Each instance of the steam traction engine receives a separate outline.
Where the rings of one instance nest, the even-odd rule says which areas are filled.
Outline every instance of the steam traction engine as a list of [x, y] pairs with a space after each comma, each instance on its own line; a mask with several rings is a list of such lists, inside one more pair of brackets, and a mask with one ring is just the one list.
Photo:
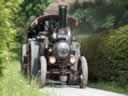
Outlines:
[[80, 46], [78, 42], [73, 37], [71, 31], [70, 26], [75, 26], [79, 23], [78, 22], [75, 18], [67, 16], [67, 6], [63, 5], [59, 6], [59, 15], [51, 15], [41, 16], [36, 19], [32, 24], [31, 28], [30, 28], [26, 42], [26, 43], [23, 44], [22, 49], [22, 60], [21, 69], [23, 73], [32, 79], [33, 78], [37, 78], [37, 81], [38, 79], [40, 85], [43, 86], [45, 85], [47, 80], [50, 79], [59, 81], [64, 82], [67, 84], [79, 84], [81, 88], [83, 88], [87, 86], [88, 76], [88, 71], [87, 62], [85, 58], [85, 57], [80, 55]]

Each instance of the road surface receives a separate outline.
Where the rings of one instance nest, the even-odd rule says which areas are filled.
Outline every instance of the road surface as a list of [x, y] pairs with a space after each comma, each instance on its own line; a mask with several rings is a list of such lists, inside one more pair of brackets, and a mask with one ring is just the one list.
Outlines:
[[46, 91], [48, 94], [48, 96], [128, 96], [128, 95], [120, 94], [112, 92], [110, 92], [98, 89], [92, 88], [88, 88], [88, 87], [84, 89], [81, 89], [76, 86], [75, 87], [63, 86], [59, 87], [61, 86], [58, 86], [54, 87], [48, 86], [44, 88], [43, 87], [43, 91]]

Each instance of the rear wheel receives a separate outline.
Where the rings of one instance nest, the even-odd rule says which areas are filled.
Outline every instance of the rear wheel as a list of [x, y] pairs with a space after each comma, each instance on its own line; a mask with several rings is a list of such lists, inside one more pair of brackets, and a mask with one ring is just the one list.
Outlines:
[[25, 75], [27, 75], [27, 68], [28, 60], [27, 56], [28, 58], [27, 53], [27, 43], [25, 43], [22, 45], [22, 49], [21, 52], [22, 50], [21, 55], [22, 53], [21, 62], [21, 72]]
[[80, 75], [79, 73], [80, 79], [80, 88], [84, 88], [87, 87], [88, 79], [88, 67], [86, 58], [82, 56], [80, 59], [80, 65], [79, 69], [80, 67], [79, 71], [80, 69]]
[[40, 59], [40, 68], [41, 66], [40, 73], [40, 84], [42, 88], [45, 84], [46, 82], [46, 81], [47, 67], [47, 62], [45, 57], [43, 56], [41, 56]]
[[39, 58], [38, 60], [39, 54], [38, 50], [39, 52], [39, 46], [37, 41], [32, 40], [28, 42], [27, 49], [27, 55], [25, 57], [27, 61], [27, 63], [25, 65], [25, 69], [27, 78], [31, 80], [31, 79], [35, 78], [38, 73], [39, 69], [39, 63], [38, 65], [39, 61]]
[[30, 71], [31, 75], [32, 78], [37, 76], [37, 75], [39, 71], [39, 45], [37, 41], [31, 41], [29, 48], [29, 58], [30, 62], [29, 60], [30, 64], [30, 68], [31, 72]]

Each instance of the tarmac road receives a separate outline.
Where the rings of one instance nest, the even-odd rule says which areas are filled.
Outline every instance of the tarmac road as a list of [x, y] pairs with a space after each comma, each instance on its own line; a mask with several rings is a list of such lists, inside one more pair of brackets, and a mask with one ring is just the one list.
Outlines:
[[68, 86], [65, 85], [61, 86], [53, 86], [55, 87], [51, 86], [48, 86], [44, 88], [43, 87], [43, 91], [46, 91], [48, 94], [48, 96], [128, 96], [128, 95], [120, 94], [112, 92], [110, 92], [98, 89], [92, 88], [88, 88], [88, 87], [84, 89], [81, 89], [77, 86]]

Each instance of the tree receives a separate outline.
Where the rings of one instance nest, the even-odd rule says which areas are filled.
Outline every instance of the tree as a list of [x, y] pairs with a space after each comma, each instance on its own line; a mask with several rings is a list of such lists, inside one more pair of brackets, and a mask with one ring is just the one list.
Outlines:
[[106, 31], [110, 29], [117, 28], [124, 25], [128, 24], [128, 2], [127, 0], [121, 1], [123, 0], [95, 0], [95, 3], [85, 3], [85, 6], [80, 7], [74, 11], [76, 12], [73, 13], [81, 22], [82, 20], [81, 25], [85, 26], [89, 26], [88, 27], [84, 27], [84, 29], [82, 30], [86, 31], [97, 32]]
[[26, 34], [30, 25], [34, 19], [38, 16], [42, 15], [45, 8], [49, 5], [52, 0], [23, 0], [25, 1], [21, 3], [19, 9], [20, 7], [20, 9], [15, 17], [16, 19], [15, 18], [15, 23], [17, 27], [18, 31], [17, 29], [17, 43], [18, 41], [20, 45], [25, 39], [26, 35]]
[[26, 21], [27, 20], [31, 17], [29, 16], [38, 16], [44, 13], [43, 12], [43, 11], [48, 5], [51, 1], [52, 0], [24, 0], [24, 1], [21, 5], [21, 12], [20, 10], [21, 15], [25, 16]]

